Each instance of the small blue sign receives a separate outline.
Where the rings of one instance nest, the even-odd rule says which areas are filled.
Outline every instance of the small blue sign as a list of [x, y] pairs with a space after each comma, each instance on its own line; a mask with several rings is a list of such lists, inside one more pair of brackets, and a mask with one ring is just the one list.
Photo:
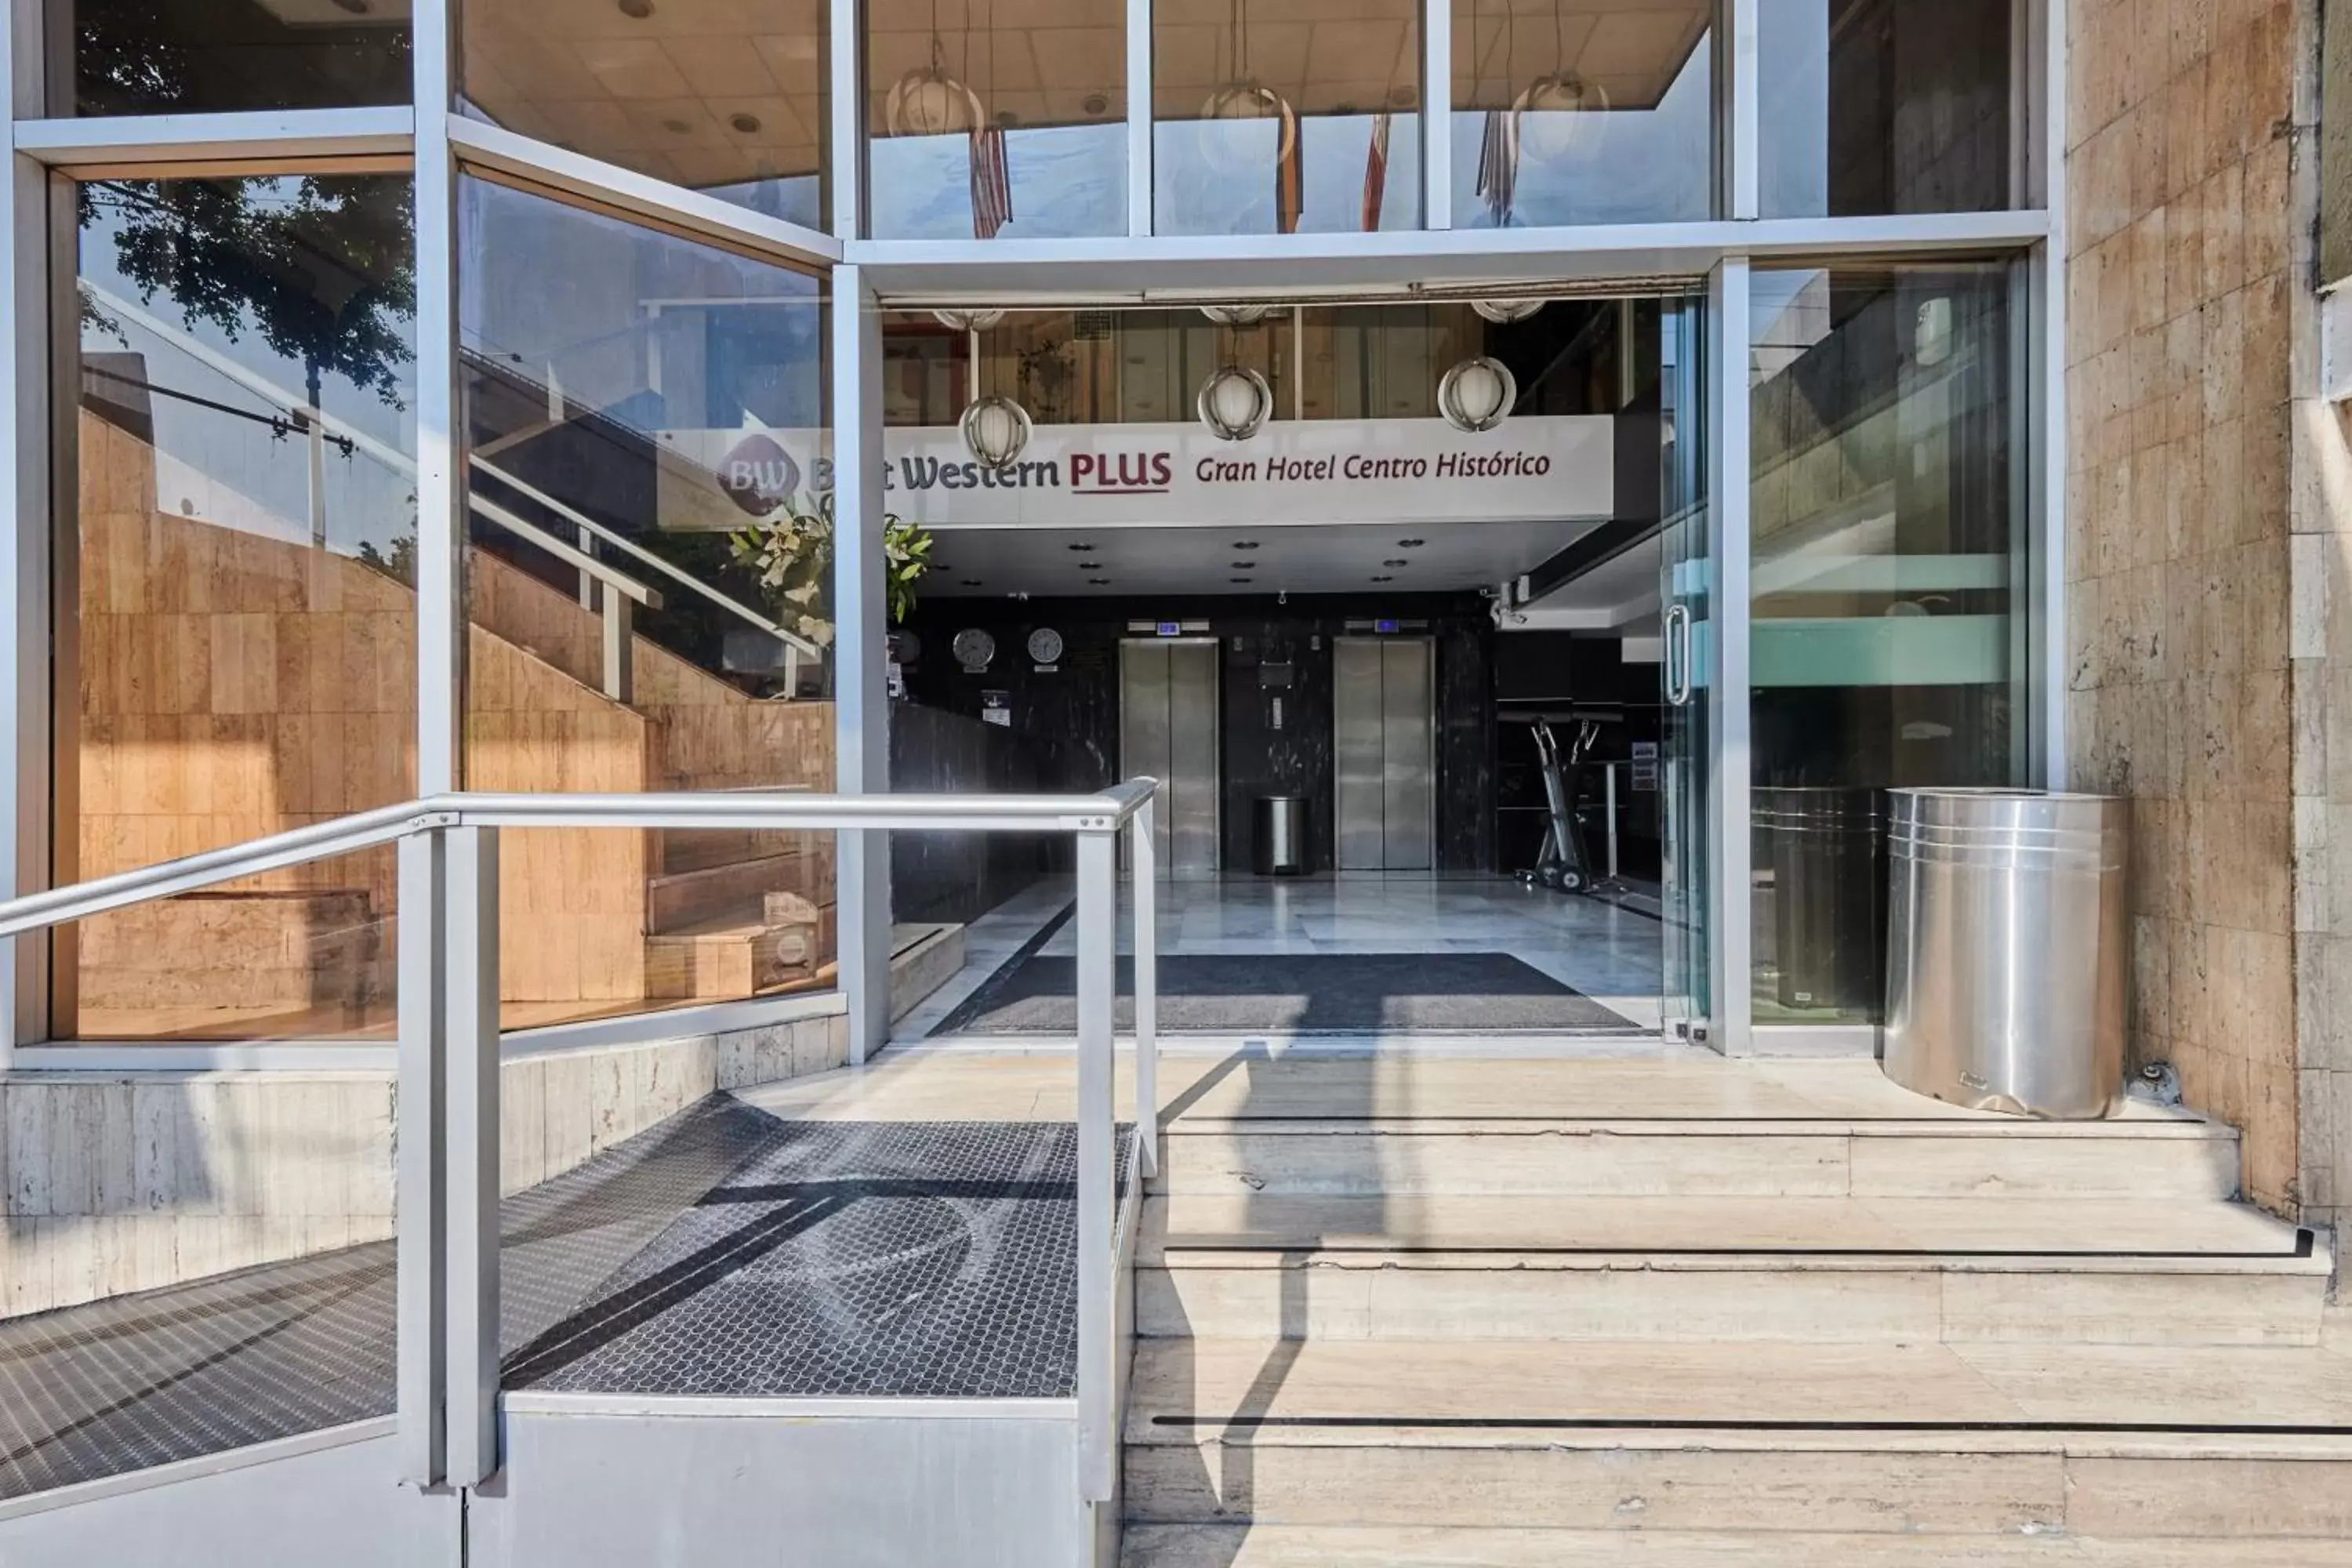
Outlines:
[[1176, 637], [1181, 635], [1182, 628], [1180, 622], [1163, 621], [1156, 624], [1156, 635], [1162, 637]]
[[1400, 627], [1399, 620], [1391, 618], [1380, 618], [1373, 623], [1376, 634], [1387, 635], [1398, 633]]

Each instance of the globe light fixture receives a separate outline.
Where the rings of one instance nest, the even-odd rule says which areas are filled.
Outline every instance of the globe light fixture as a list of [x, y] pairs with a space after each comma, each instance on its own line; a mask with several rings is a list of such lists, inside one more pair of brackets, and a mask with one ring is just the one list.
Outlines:
[[1249, 440], [1262, 429], [1271, 413], [1274, 399], [1266, 380], [1255, 370], [1228, 363], [1212, 374], [1202, 384], [1195, 402], [1202, 426], [1221, 439], [1238, 442]]
[[1465, 433], [1483, 433], [1497, 427], [1508, 416], [1517, 397], [1516, 379], [1507, 365], [1488, 356], [1475, 356], [1460, 362], [1444, 374], [1438, 390], [1439, 410], [1449, 424]]
[[1032, 431], [1032, 418], [1017, 402], [997, 394], [973, 400], [960, 419], [960, 429], [964, 444], [984, 468], [1000, 471], [1014, 462], [1025, 447]]
[[1213, 322], [1231, 327], [1248, 327], [1262, 321], [1274, 310], [1271, 305], [1260, 303], [1201, 306], [1202, 314]]
[[991, 309], [972, 310], [941, 309], [931, 312], [939, 322], [952, 329], [968, 332], [987, 331], [998, 325], [1004, 318], [1005, 310]]
[[1472, 310], [1487, 321], [1498, 324], [1509, 324], [1527, 320], [1542, 310], [1547, 301], [1539, 299], [1480, 300], [1472, 300]]
[[970, 88], [946, 72], [936, 52], [930, 64], [906, 72], [889, 90], [885, 104], [886, 128], [891, 136], [968, 135], [982, 127], [983, 116], [979, 100]]
[[1521, 148], [1548, 162], [1575, 153], [1599, 130], [1598, 115], [1609, 108], [1606, 91], [1571, 71], [1557, 71], [1533, 80], [1515, 100], [1511, 112], [1516, 140]]
[[[1292, 155], [1298, 125], [1289, 105], [1276, 91], [1254, 79], [1231, 81], [1215, 90], [1202, 102], [1198, 117], [1203, 128], [1200, 134], [1200, 150], [1204, 163], [1216, 173], [1231, 176], [1255, 174], [1277, 167]], [[1269, 121], [1276, 126], [1271, 158], [1261, 156], [1252, 150], [1255, 138], [1232, 127]]]

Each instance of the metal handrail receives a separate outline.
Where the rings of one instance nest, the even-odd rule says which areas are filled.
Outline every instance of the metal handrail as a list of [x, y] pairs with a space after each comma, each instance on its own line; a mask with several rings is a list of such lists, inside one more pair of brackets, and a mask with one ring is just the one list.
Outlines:
[[282, 833], [0, 902], [0, 940], [275, 870], [363, 851], [426, 829], [455, 826], [853, 831], [856, 830], [1103, 832], [1126, 825], [1152, 796], [1157, 784], [1139, 779], [1089, 796], [782, 794], [763, 795], [749, 792], [542, 795], [460, 793], [431, 796], [311, 824]]
[[469, 455], [470, 465], [593, 536], [657, 571], [744, 623], [792, 645], [809, 657], [821, 658], [824, 651], [813, 642], [715, 588], [674, 563], [478, 455]]
[[[398, 842], [401, 909], [415, 918], [400, 945], [396, 1415], [403, 1477], [419, 1485], [478, 1485], [499, 1470], [499, 830], [506, 827], [1070, 832], [1077, 840], [1076, 1218], [1078, 1490], [1087, 1502], [1107, 1502], [1116, 1488], [1119, 1436], [1117, 1302], [1122, 1270], [1131, 1268], [1140, 1179], [1158, 1163], [1155, 781], [1142, 778], [1083, 796], [768, 794], [520, 795], [466, 792], [429, 796], [0, 903], [0, 940], [271, 871]], [[1115, 1194], [1118, 839], [1129, 833], [1135, 892], [1134, 1165]]]

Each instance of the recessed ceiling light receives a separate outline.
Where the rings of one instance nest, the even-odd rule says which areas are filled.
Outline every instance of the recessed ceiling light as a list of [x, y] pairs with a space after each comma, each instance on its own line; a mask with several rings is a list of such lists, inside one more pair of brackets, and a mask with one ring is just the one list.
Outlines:
[[1236, 561], [1230, 563], [1233, 570], [1255, 570], [1255, 561]]
[[664, 129], [675, 134], [687, 134], [692, 130], [690, 123], [681, 119], [668, 118], [661, 121]]
[[1010, 110], [999, 110], [994, 116], [998, 127], [1007, 129], [1016, 127], [1020, 122], [1020, 117], [1017, 111]]
[[1392, 582], [1393, 578], [1388, 575], [1373, 575], [1370, 580], [1375, 584], [1381, 584]]
[[1083, 561], [1077, 564], [1080, 569], [1086, 571], [1097, 571], [1101, 569], [1101, 563], [1095, 561]]
[[1090, 93], [1082, 101], [1082, 107], [1085, 112], [1091, 116], [1099, 116], [1108, 111], [1108, 100], [1105, 94], [1098, 93]]
[[761, 128], [761, 123], [758, 117], [747, 112], [738, 112], [731, 117], [730, 123], [736, 132], [747, 135], [758, 132]]
[[653, 15], [654, 7], [651, 0], [617, 0], [618, 8], [623, 14], [635, 19], [646, 19]]
[[1067, 545], [1066, 549], [1074, 552], [1091, 552], [1098, 547], [1093, 542], [1076, 542]]
[[1393, 89], [1390, 95], [1391, 102], [1400, 108], [1411, 108], [1418, 98], [1416, 89], [1409, 83]]
[[961, 579], [961, 585], [968, 587], [977, 587], [982, 585], [982, 580], [974, 578]]
[[1108, 585], [1109, 582], [1108, 578], [1099, 577], [1092, 577], [1087, 580], [1089, 585]]
[[1257, 541], [1238, 541], [1234, 542], [1232, 548], [1237, 552], [1248, 552], [1257, 550], [1260, 546]]
[[1410, 561], [1404, 558], [1391, 558], [1383, 561], [1382, 565], [1391, 568], [1402, 568], [1410, 565]]
[[347, 13], [353, 15], [367, 15], [371, 8], [370, 0], [333, 0], [337, 6]]
[[1398, 542], [1401, 548], [1411, 549], [1422, 547], [1425, 542], [1424, 539], [1415, 538], [1400, 539]]

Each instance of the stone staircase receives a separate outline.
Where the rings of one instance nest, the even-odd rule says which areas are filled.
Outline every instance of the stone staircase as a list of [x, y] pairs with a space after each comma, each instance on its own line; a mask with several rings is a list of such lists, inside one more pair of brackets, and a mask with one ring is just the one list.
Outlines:
[[2352, 1342], [2330, 1328], [2331, 1256], [2316, 1238], [2234, 1201], [2240, 1162], [2231, 1129], [2151, 1106], [2104, 1124], [2045, 1125], [1960, 1112], [1895, 1091], [1866, 1063], [1292, 1059], [1248, 1064], [1180, 1100], [1141, 1220], [1122, 1504], [1130, 1568], [1318, 1568], [1339, 1563], [1518, 1568], [1554, 1564], [2352, 1563]]

